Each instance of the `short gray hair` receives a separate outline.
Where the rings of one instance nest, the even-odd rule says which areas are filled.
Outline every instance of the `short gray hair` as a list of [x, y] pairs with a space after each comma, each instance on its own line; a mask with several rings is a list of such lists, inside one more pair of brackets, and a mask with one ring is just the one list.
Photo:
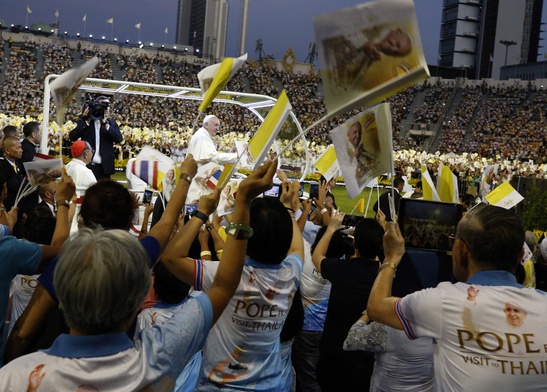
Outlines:
[[206, 115], [204, 119], [202, 124], [203, 128], [207, 122], [208, 123], [210, 119], [217, 118], [217, 119], [219, 118], [215, 115]]
[[122, 230], [102, 230], [80, 229], [77, 235], [66, 241], [61, 250], [60, 258], [54, 272], [54, 285], [68, 325], [82, 333], [90, 335], [122, 331], [130, 316], [140, 308], [151, 286], [151, 278], [149, 266], [149, 258], [145, 250], [133, 236]]

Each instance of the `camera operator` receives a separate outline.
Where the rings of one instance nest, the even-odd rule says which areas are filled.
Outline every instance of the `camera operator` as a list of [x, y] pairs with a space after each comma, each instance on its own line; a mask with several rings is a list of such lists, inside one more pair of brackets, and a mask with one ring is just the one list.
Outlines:
[[80, 139], [89, 143], [94, 152], [92, 160], [87, 166], [94, 174], [97, 180], [110, 177], [115, 171], [114, 160], [115, 156], [114, 151], [114, 143], [120, 143], [123, 139], [119, 127], [115, 120], [108, 118], [110, 105], [109, 99], [104, 96], [100, 96], [93, 101], [87, 102], [75, 128], [69, 134], [70, 140], [75, 141]]

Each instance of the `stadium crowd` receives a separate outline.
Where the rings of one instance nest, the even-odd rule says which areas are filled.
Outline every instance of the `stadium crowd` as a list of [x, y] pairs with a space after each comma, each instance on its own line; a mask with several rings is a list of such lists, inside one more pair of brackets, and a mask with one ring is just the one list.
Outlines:
[[[411, 87], [387, 99], [391, 103], [394, 150], [431, 150], [433, 145], [441, 153], [469, 154], [477, 153], [479, 159], [486, 158], [489, 162], [505, 160], [519, 172], [523, 162], [533, 161], [532, 165], [540, 165], [547, 160], [545, 135], [542, 122], [545, 111], [545, 91], [515, 86], [490, 87], [480, 86], [455, 87], [453, 81], [440, 81], [432, 85], [426, 82]], [[201, 59], [191, 63], [183, 56], [174, 59], [157, 52], [114, 53], [107, 47], [86, 43], [75, 51], [60, 43], [38, 45], [31, 42], [12, 42], [4, 66], [6, 70], [2, 91], [1, 110], [8, 118], [23, 117], [39, 118], [43, 100], [41, 84], [48, 73], [61, 73], [74, 64], [78, 64], [97, 54], [100, 60], [91, 77], [110, 78], [118, 76], [121, 80], [165, 85], [199, 87], [196, 75], [207, 63]], [[150, 143], [162, 151], [179, 159], [187, 146], [189, 134], [185, 131], [191, 128], [195, 119], [196, 103], [190, 100], [178, 100], [142, 95], [119, 95], [114, 97], [113, 115], [124, 130], [124, 142], [119, 148], [119, 162], [134, 156], [142, 146]], [[325, 115], [324, 99], [321, 93], [321, 76], [313, 71], [308, 74], [283, 72], [266, 62], [248, 61], [228, 84], [228, 90], [276, 96], [282, 88], [286, 90], [296, 115], [304, 129]], [[260, 124], [260, 120], [246, 109], [238, 106], [218, 104], [214, 109], [222, 120], [227, 139], [250, 137]], [[359, 111], [355, 110], [317, 125], [306, 134], [314, 157], [321, 153], [323, 148], [331, 143], [329, 131]], [[81, 104], [87, 97], [79, 96], [69, 108], [67, 119], [75, 121], [81, 113]], [[410, 134], [405, 127], [417, 130], [438, 130], [438, 136], [432, 135], [424, 144], [424, 137]], [[50, 149], [57, 149], [58, 134], [56, 125], [52, 125]], [[298, 151], [294, 149], [288, 155], [298, 161]], [[219, 140], [222, 145], [232, 149], [233, 145]], [[451, 111], [446, 110], [455, 100], [457, 104]], [[419, 95], [422, 103], [414, 102]], [[13, 122], [24, 122], [29, 120], [11, 120]]]

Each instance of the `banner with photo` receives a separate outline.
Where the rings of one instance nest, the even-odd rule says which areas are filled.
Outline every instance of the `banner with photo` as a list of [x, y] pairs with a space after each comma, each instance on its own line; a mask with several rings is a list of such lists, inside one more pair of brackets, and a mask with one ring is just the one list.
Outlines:
[[429, 76], [429, 72], [424, 55], [413, 2], [412, 0], [380, 0], [362, 4], [335, 12], [314, 17], [314, 25], [323, 82], [325, 100], [329, 115], [341, 114], [351, 109], [376, 103]]
[[358, 195], [372, 179], [384, 173], [391, 173], [393, 164], [391, 116], [389, 103], [384, 103], [368, 109], [353, 117], [330, 132], [331, 137], [346, 186], [348, 198], [352, 199]]
[[178, 167], [172, 159], [153, 148], [149, 146], [144, 146], [131, 164], [131, 172], [137, 176], [151, 187], [163, 193], [166, 201], [169, 201], [179, 179], [180, 171]]

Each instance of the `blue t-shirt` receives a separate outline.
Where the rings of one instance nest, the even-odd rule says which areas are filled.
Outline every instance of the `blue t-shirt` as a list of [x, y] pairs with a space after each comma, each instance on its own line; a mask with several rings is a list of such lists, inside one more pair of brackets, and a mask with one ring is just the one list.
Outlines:
[[[57, 257], [51, 261], [45, 271], [41, 275], [38, 280], [44, 287], [55, 301], [58, 302], [58, 300], [53, 283], [54, 271], [56, 266], [58, 262], [59, 257]], [[139, 241], [140, 243], [148, 254], [150, 261], [150, 266], [152, 266], [158, 258], [160, 254], [160, 246], [158, 240], [151, 236], [147, 236]]]

